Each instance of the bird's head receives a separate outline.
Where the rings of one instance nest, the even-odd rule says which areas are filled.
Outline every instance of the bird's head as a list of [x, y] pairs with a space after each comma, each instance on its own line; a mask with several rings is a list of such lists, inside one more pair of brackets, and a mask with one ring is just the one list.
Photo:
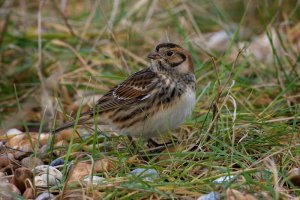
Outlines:
[[172, 43], [159, 43], [161, 44], [157, 45], [153, 52], [151, 52], [148, 56], [148, 57], [151, 61], [151, 66], [154, 70], [161, 71], [165, 71], [174, 72], [179, 74], [183, 74], [194, 73], [194, 68], [192, 60], [190, 55], [188, 51], [184, 49], [180, 46], [176, 44]]

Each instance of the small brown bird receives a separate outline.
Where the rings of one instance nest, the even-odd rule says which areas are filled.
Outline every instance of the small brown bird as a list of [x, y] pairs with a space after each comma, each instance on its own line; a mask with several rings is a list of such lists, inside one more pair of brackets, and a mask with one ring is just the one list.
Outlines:
[[[195, 79], [193, 62], [189, 53], [177, 44], [169, 43], [161, 43], [147, 56], [151, 61], [149, 67], [135, 73], [126, 80], [115, 87], [98, 100], [94, 108], [89, 111], [82, 114], [77, 124], [81, 125], [91, 123], [96, 119], [102, 124], [109, 124], [111, 128], [121, 134], [144, 139], [149, 139], [153, 137], [166, 134], [170, 130], [177, 128], [191, 112], [195, 104]], [[53, 132], [58, 132], [64, 129], [74, 126], [75, 121], [67, 123]]]

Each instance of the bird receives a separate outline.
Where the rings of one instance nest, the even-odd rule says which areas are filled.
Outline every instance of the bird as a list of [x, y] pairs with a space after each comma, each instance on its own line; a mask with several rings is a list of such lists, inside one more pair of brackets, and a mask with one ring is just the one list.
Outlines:
[[137, 138], [147, 140], [160, 136], [165, 136], [168, 132], [178, 128], [191, 113], [195, 105], [195, 82], [194, 65], [190, 53], [178, 44], [167, 42], [169, 43], [160, 43], [146, 56], [150, 59], [149, 66], [131, 75], [124, 81], [114, 87], [100, 98], [96, 103], [95, 106], [86, 112], [82, 112], [77, 122], [73, 121], [69, 122], [54, 130], [55, 133], [75, 125], [80, 125], [93, 124], [96, 119], [96, 124], [101, 123], [109, 125], [111, 129], [122, 135], [126, 135], [130, 138]]

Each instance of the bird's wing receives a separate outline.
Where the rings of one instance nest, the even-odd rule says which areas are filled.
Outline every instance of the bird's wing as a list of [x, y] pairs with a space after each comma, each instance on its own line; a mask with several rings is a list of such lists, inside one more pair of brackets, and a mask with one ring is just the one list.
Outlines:
[[147, 99], [151, 95], [151, 91], [155, 86], [157, 82], [155, 80], [158, 75], [148, 68], [145, 69], [140, 71], [132, 75], [126, 80], [118, 85], [97, 101], [95, 108], [91, 110], [92, 113], [96, 112], [101, 112], [110, 110], [114, 109], [140, 101]]
[[[91, 115], [96, 114], [118, 108], [127, 105], [133, 104], [138, 101], [142, 101], [146, 99], [151, 96], [151, 91], [155, 86], [157, 82], [155, 79], [157, 78], [157, 74], [152, 71], [148, 68], [140, 71], [132, 75], [126, 80], [115, 87], [97, 101], [95, 107], [90, 110], [86, 112], [82, 113], [77, 123], [79, 125], [86, 123], [90, 118], [91, 120]], [[74, 126], [75, 122], [74, 120], [63, 125], [57, 129], [52, 132], [56, 133], [67, 128]]]

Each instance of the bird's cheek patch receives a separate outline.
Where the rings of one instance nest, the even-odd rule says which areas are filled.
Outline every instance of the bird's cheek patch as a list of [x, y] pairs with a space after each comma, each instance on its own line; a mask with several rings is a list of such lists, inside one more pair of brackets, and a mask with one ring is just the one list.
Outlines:
[[186, 56], [184, 54], [180, 53], [177, 54], [171, 59], [169, 64], [170, 64], [171, 67], [175, 67], [180, 65], [181, 64], [186, 61]]
[[171, 63], [169, 63], [171, 67], [175, 67], [178, 66], [184, 62], [185, 61], [179, 58], [177, 58], [172, 60], [171, 59]]

